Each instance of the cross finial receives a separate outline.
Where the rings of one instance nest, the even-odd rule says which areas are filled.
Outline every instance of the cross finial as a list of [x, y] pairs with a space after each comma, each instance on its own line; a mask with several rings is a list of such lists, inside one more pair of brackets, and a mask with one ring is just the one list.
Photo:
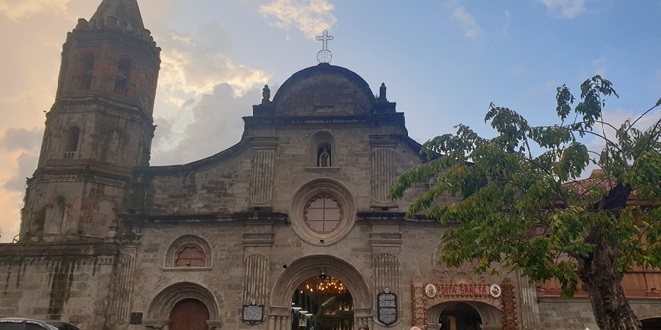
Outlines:
[[331, 52], [328, 49], [328, 41], [332, 40], [335, 38], [332, 36], [328, 35], [328, 31], [324, 30], [322, 36], [317, 36], [315, 40], [322, 41], [323, 45], [322, 50], [318, 52], [317, 57], [318, 61], [321, 63], [330, 63], [332, 56]]
[[316, 40], [321, 41], [323, 42], [323, 46], [322, 50], [328, 50], [327, 45], [328, 47], [328, 41], [333, 40], [334, 38], [333, 36], [329, 36], [327, 30], [324, 30], [322, 36], [318, 36], [317, 35]]

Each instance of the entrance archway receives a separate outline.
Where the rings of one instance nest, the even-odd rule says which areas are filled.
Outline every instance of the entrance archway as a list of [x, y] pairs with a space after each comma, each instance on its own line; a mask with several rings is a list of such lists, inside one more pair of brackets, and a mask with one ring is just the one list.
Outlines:
[[661, 330], [661, 318], [651, 318], [649, 319], [645, 319], [641, 320], [642, 324], [642, 330]]
[[482, 322], [480, 315], [473, 307], [466, 303], [460, 302], [456, 302], [452, 303], [449, 303], [443, 310], [439, 318], [439, 330], [453, 330], [457, 329], [470, 330], [480, 330], [479, 326]]
[[427, 310], [427, 330], [471, 330], [502, 329], [502, 314], [501, 310], [493, 306], [483, 302], [473, 301], [447, 301], [432, 307]]
[[353, 300], [351, 294], [345, 285], [337, 278], [322, 273], [318, 276], [311, 277], [302, 282], [293, 293], [292, 300], [292, 330], [352, 330], [354, 320], [353, 309]]
[[[181, 319], [186, 319], [185, 315], [189, 312], [195, 313], [195, 319], [207, 318], [199, 321], [204, 323], [206, 327], [198, 329], [220, 329], [222, 323], [219, 319], [219, 305], [213, 294], [206, 288], [198, 284], [189, 282], [182, 282], [168, 286], [156, 295], [153, 299], [148, 310], [146, 319], [142, 322], [145, 329], [161, 329], [166, 326], [173, 326], [173, 318], [176, 318], [178, 322], [186, 322]], [[198, 328], [186, 327], [184, 323], [184, 327], [179, 329], [196, 329]], [[175, 330], [178, 328], [170, 328]]]
[[322, 274], [328, 278], [335, 278], [345, 286], [351, 297], [351, 310], [353, 314], [352, 325], [354, 329], [365, 323], [372, 328], [372, 304], [367, 284], [361, 273], [354, 266], [343, 260], [329, 255], [313, 255], [296, 260], [289, 265], [276, 281], [269, 300], [268, 323], [268, 330], [282, 330], [291, 329], [293, 322], [292, 305], [294, 294], [299, 286], [312, 278], [320, 278]]
[[196, 299], [185, 299], [176, 303], [170, 315], [170, 330], [208, 330], [207, 320], [209, 320], [209, 312], [205, 304]]

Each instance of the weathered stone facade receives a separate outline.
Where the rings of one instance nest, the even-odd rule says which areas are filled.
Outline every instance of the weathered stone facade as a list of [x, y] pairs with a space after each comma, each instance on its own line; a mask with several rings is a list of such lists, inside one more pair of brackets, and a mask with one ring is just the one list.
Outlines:
[[[405, 211], [421, 189], [410, 191], [403, 200], [391, 201], [386, 194], [399, 173], [427, 161], [419, 155], [420, 145], [408, 137], [403, 115], [386, 98], [385, 84], [376, 98], [365, 80], [350, 70], [324, 63], [298, 71], [280, 87], [272, 99], [266, 86], [263, 100], [245, 120], [245, 133], [238, 144], [213, 156], [189, 164], [170, 166], [147, 166], [154, 127], [151, 118], [160, 52], [143, 26], [135, 0], [104, 0], [91, 21], [81, 20], [65, 42], [58, 94], [48, 117], [39, 167], [28, 183], [20, 243], [0, 245], [0, 315], [61, 319], [80, 325], [82, 329], [230, 329], [285, 330], [303, 324], [292, 304], [308, 308], [317, 330], [349, 330], [366, 323], [372, 329], [407, 329], [413, 325], [430, 330], [446, 325], [474, 329], [596, 329], [587, 299], [561, 300], [514, 273], [492, 276], [474, 274], [469, 265], [451, 270], [437, 264], [444, 225], [425, 219], [404, 219]], [[333, 298], [317, 303], [300, 288], [311, 279], [325, 284], [332, 278], [342, 282], [351, 298], [339, 304], [331, 316], [322, 313], [324, 306], [334, 304]], [[661, 318], [658, 294], [632, 300], [635, 310], [644, 318]], [[450, 203], [456, 200], [449, 197], [439, 202]]]

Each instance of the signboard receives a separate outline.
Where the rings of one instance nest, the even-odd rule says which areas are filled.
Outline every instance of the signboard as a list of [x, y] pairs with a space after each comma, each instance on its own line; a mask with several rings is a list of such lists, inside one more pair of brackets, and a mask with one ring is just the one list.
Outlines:
[[394, 324], [398, 319], [397, 296], [395, 293], [390, 293], [388, 289], [384, 291], [386, 292], [377, 294], [377, 308], [378, 318], [379, 322], [387, 326]]
[[141, 312], [131, 312], [130, 315], [130, 325], [142, 325], [143, 313]]
[[496, 284], [488, 285], [490, 284], [427, 284], [424, 290], [427, 297], [432, 298], [438, 295], [439, 296], [490, 296], [494, 298], [499, 298], [501, 293], [500, 287]]
[[261, 323], [263, 321], [264, 309], [264, 305], [243, 305], [242, 317], [242, 321], [251, 324]]

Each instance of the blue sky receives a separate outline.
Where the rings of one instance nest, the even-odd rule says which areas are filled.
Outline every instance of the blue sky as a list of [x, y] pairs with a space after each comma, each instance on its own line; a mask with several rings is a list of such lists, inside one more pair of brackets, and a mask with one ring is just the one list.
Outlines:
[[[606, 120], [621, 121], [649, 109], [661, 96], [661, 36], [658, 23], [661, 12], [661, 0], [503, 0], [499, 1], [419, 0], [138, 0], [145, 24], [164, 51], [155, 111], [156, 134], [152, 152], [152, 165], [188, 162], [212, 155], [238, 142], [242, 132], [242, 116], [251, 115], [251, 105], [260, 102], [262, 85], [270, 84], [273, 96], [277, 88], [296, 71], [317, 64], [316, 55], [322, 44], [313, 38], [326, 30], [335, 38], [329, 43], [334, 65], [344, 66], [362, 76], [376, 94], [382, 81], [388, 86], [388, 99], [397, 103], [397, 110], [405, 113], [409, 135], [421, 143], [438, 134], [453, 132], [452, 126], [463, 122], [486, 136], [494, 133], [482, 122], [490, 102], [517, 110], [535, 124], [554, 124], [555, 88], [565, 83], [577, 93], [580, 82], [598, 73], [613, 82], [621, 98], [607, 100]], [[0, 53], [0, 111], [4, 119], [0, 124], [0, 226], [3, 233], [0, 242], [8, 241], [16, 234], [25, 180], [35, 169], [44, 121], [43, 112], [53, 104], [62, 44], [79, 17], [90, 18], [101, 0], [0, 0], [0, 38], [4, 51]], [[661, 116], [659, 110], [648, 117], [647, 123]]]

